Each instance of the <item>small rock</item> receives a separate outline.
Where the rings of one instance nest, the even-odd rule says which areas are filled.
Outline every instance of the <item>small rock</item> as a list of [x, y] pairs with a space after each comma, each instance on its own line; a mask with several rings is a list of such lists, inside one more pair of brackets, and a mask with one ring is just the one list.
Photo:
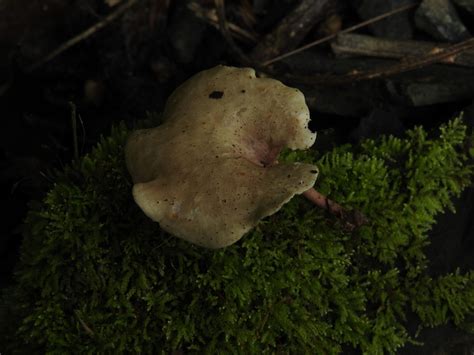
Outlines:
[[415, 13], [415, 23], [418, 28], [428, 33], [436, 39], [441, 40], [454, 42], [463, 40], [469, 38], [470, 34], [459, 18], [455, 8], [448, 0], [424, 0]]
[[306, 102], [311, 111], [315, 111], [327, 114], [336, 115], [346, 117], [357, 117], [366, 114], [372, 108], [373, 104], [371, 97], [373, 97], [373, 93], [370, 88], [363, 85], [357, 85], [359, 86], [347, 87], [342, 90], [340, 88], [332, 87], [320, 87], [314, 86], [311, 88], [300, 88], [305, 95]]
[[[409, 12], [405, 11], [392, 16], [372, 24], [369, 27], [376, 36], [395, 39], [411, 39], [413, 36], [413, 27], [411, 21], [411, 16]], [[357, 10], [360, 16], [364, 21], [374, 17], [408, 4], [415, 2], [411, 0], [386, 0], [382, 1], [378, 0], [363, 0]]]
[[405, 99], [407, 104], [416, 107], [459, 101], [469, 99], [472, 95], [473, 85], [469, 86], [465, 85], [461, 86], [455, 84], [437, 83], [413, 83], [411, 84], [404, 84], [388, 85], [389, 92], [393, 94], [394, 97], [399, 96]]
[[367, 115], [361, 118], [358, 126], [351, 134], [351, 138], [356, 141], [360, 141], [367, 138], [376, 138], [382, 135], [388, 135], [401, 136], [404, 131], [404, 126], [398, 115], [393, 112], [376, 108]]
[[418, 71], [417, 74], [413, 73], [407, 74], [401, 77], [391, 79], [386, 81], [386, 87], [393, 100], [411, 106], [417, 107], [466, 100], [470, 99], [474, 90], [474, 76], [472, 70], [461, 68], [438, 66], [433, 67]]

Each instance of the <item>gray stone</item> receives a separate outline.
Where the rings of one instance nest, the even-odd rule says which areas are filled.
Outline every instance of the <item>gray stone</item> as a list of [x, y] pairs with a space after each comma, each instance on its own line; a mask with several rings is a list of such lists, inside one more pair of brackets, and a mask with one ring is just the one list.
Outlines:
[[[372, 24], [368, 27], [376, 36], [380, 37], [396, 39], [411, 39], [413, 35], [413, 27], [411, 21], [411, 16], [410, 12], [405, 11], [389, 17], [385, 19]], [[361, 4], [357, 9], [359, 15], [364, 21], [390, 11], [397, 8], [415, 2], [412, 0], [386, 0], [382, 1], [378, 0], [363, 0]]]
[[314, 86], [310, 88], [299, 88], [305, 95], [306, 102], [311, 111], [315, 111], [327, 114], [349, 117], [358, 117], [366, 114], [369, 112], [373, 105], [371, 98], [373, 97], [374, 93], [368, 85], [356, 85], [358, 86], [346, 87], [342, 90], [336, 87], [328, 87]]
[[358, 142], [364, 139], [373, 139], [377, 138], [381, 135], [388, 135], [401, 136], [404, 132], [404, 126], [397, 113], [393, 111], [375, 108], [369, 114], [364, 116], [360, 119], [358, 127], [352, 131], [351, 136], [353, 140]]
[[449, 83], [420, 83], [394, 84], [392, 81], [387, 86], [389, 92], [395, 96], [399, 95], [403, 97], [410, 106], [418, 107], [443, 103], [454, 102], [469, 99], [472, 95], [474, 88], [474, 84], [468, 85]]
[[469, 33], [459, 18], [456, 10], [449, 0], [423, 0], [423, 1], [415, 13], [415, 23], [418, 28], [428, 33], [435, 38], [439, 40], [450, 41], [460, 41], [470, 37]]
[[421, 69], [415, 72], [406, 73], [386, 81], [386, 88], [393, 100], [402, 104], [416, 107], [467, 100], [473, 98], [474, 86], [474, 72], [470, 69], [437, 65], [427, 68]]

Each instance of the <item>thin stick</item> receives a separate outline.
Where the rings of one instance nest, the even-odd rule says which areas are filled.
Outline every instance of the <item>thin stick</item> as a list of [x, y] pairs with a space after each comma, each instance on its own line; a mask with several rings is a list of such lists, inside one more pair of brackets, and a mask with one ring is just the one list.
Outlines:
[[128, 10], [131, 6], [135, 4], [138, 0], [130, 0], [124, 4], [119, 7], [113, 12], [97, 23], [81, 33], [70, 39], [64, 43], [47, 55], [37, 62], [30, 66], [24, 70], [28, 73], [32, 72], [46, 63], [50, 61], [62, 53], [80, 42], [84, 40], [105, 27]]
[[355, 30], [366, 26], [384, 19], [388, 17], [407, 10], [413, 8], [419, 4], [407, 4], [409, 5], [402, 6], [395, 9], [362, 22], [358, 24], [332, 34], [312, 42], [299, 48], [276, 57], [270, 60], [263, 62], [262, 65], [265, 66], [281, 60], [308, 49], [337, 37], [338, 34], [351, 32]]
[[303, 196], [313, 203], [317, 206], [327, 211], [337, 217], [341, 219], [349, 230], [352, 230], [363, 225], [368, 223], [368, 219], [360, 212], [355, 210], [351, 211], [347, 210], [336, 202], [330, 199], [314, 189], [315, 188], [311, 188], [303, 193]]
[[364, 72], [355, 72], [350, 74], [344, 75], [340, 78], [342, 83], [347, 81], [351, 82], [381, 78], [382, 78], [414, 70], [445, 60], [449, 59], [466, 50], [474, 47], [474, 38], [471, 38], [462, 42], [455, 44], [444, 49], [436, 48], [432, 53], [428, 53], [427, 55], [417, 59], [409, 59], [403, 60], [398, 64], [385, 68], [371, 70]]
[[69, 103], [71, 110], [71, 117], [72, 133], [73, 139], [74, 159], [78, 161], [79, 155], [78, 143], [77, 132], [77, 122], [76, 107], [74, 103], [73, 102], [69, 102]]
[[82, 326], [87, 334], [93, 337], [94, 336], [94, 332], [92, 330], [82, 319], [79, 314], [79, 311], [75, 310], [75, 314], [79, 321]]
[[398, 74], [419, 69], [444, 60], [451, 59], [456, 55], [464, 51], [474, 47], [474, 38], [469, 39], [442, 49], [438, 48], [424, 56], [413, 59], [411, 58], [403, 59], [398, 63], [387, 67], [377, 68], [373, 70], [362, 71], [354, 70], [348, 74], [338, 75], [323, 75], [319, 74], [308, 76], [289, 74], [282, 75], [287, 81], [311, 85], [324, 84], [325, 86], [351, 84], [355, 82], [366, 80], [380, 79], [392, 76]]
[[[337, 37], [336, 41], [331, 43], [332, 50], [336, 55], [351, 56], [361, 56], [389, 58], [393, 58], [397, 59], [406, 58], [405, 61], [417, 57], [424, 56], [428, 53], [434, 53], [445, 48], [449, 48], [449, 44], [410, 40], [396, 40], [384, 38], [379, 38], [371, 36], [359, 34], [345, 34]], [[474, 67], [474, 49], [464, 51], [463, 55], [458, 55], [441, 60], [440, 63], [470, 67]]]
[[78, 116], [79, 121], [81, 125], [82, 135], [82, 141], [80, 153], [81, 155], [84, 151], [85, 143], [86, 139], [86, 135], [84, 123], [80, 114]]

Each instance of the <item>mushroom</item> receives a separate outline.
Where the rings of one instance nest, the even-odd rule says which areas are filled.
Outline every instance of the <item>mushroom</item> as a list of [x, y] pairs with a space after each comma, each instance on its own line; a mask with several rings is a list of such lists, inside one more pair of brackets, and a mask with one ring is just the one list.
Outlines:
[[268, 78], [256, 78], [254, 69], [218, 66], [197, 74], [176, 89], [167, 101], [163, 115], [163, 123], [156, 128], [137, 130], [129, 137], [125, 150], [126, 163], [133, 180], [133, 198], [145, 214], [172, 235], [207, 248], [220, 248], [228, 246], [239, 240], [263, 218], [275, 213], [296, 194], [301, 194], [313, 187], [318, 174], [317, 166], [301, 163], [279, 164], [277, 158], [282, 148], [306, 149], [313, 145], [316, 135], [308, 129], [309, 113], [303, 94], [297, 89], [288, 87], [276, 80]]

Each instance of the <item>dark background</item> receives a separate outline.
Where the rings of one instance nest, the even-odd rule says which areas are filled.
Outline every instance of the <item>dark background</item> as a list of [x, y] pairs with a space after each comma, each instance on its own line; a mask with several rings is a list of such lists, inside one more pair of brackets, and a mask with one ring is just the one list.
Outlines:
[[[76, 138], [79, 155], [87, 153], [102, 134], [107, 135], [112, 125], [121, 121], [131, 124], [151, 112], [160, 112], [168, 96], [177, 86], [196, 72], [220, 64], [255, 67], [263, 75], [270, 75], [304, 91], [312, 116], [311, 128], [320, 132], [316, 145], [333, 145], [385, 134], [402, 135], [405, 129], [421, 124], [431, 129], [464, 111], [464, 119], [472, 127], [474, 123], [474, 51], [467, 46], [454, 56], [454, 62], [463, 55], [462, 63], [441, 64], [423, 63], [414, 70], [404, 70], [390, 74], [386, 69], [398, 64], [400, 60], [379, 57], [376, 49], [369, 57], [336, 50], [334, 39], [265, 67], [262, 63], [288, 51], [407, 4], [414, 4], [409, 9], [357, 30], [356, 33], [388, 41], [424, 41], [436, 47], [440, 42], [448, 45], [468, 40], [474, 32], [474, 1], [425, 0], [421, 5], [416, 1], [370, 0], [349, 1], [335, 0], [298, 1], [294, 0], [240, 0], [231, 1], [145, 0], [137, 1], [109, 23], [104, 22], [108, 15], [120, 12], [127, 1], [97, 0], [0, 0], [0, 183], [2, 216], [0, 222], [0, 289], [13, 282], [13, 270], [19, 256], [22, 225], [30, 201], [41, 199], [51, 186], [51, 171], [62, 168], [74, 159]], [[428, 250], [434, 275], [451, 271], [459, 267], [463, 270], [474, 269], [473, 191], [471, 187], [456, 202], [458, 214], [443, 214], [432, 234], [432, 244]], [[423, 348], [404, 349], [402, 353], [470, 354], [474, 338], [447, 326], [422, 332]], [[54, 57], [47, 57], [71, 39], [97, 24], [105, 24], [102, 28], [78, 39], [77, 43]], [[229, 33], [220, 30], [216, 5], [225, 5], [225, 23], [231, 28]], [[371, 79], [347, 75], [355, 69], [363, 73], [377, 70], [383, 74]], [[430, 56], [428, 52], [414, 56], [403, 55], [407, 60]], [[400, 42], [396, 49], [402, 54], [408, 42]]]

